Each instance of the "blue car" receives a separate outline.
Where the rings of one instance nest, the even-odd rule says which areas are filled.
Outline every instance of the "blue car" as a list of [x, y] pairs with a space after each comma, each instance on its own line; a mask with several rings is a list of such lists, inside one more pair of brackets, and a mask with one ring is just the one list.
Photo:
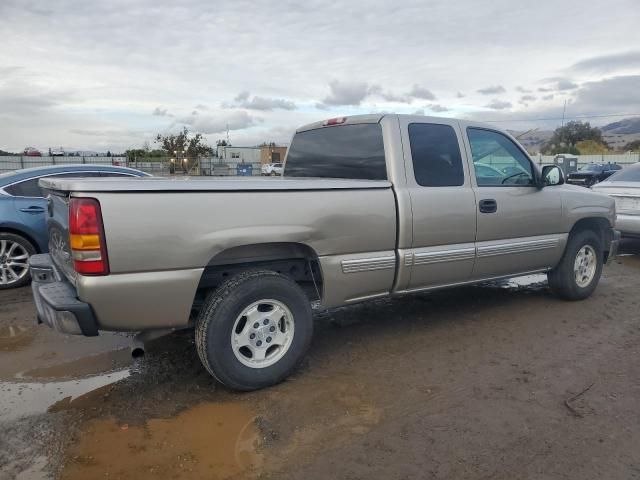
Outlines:
[[45, 177], [139, 177], [149, 175], [141, 171], [123, 167], [100, 165], [85, 165], [63, 165], [31, 168], [0, 174], [0, 289], [4, 289], [22, 286], [30, 280], [28, 260], [32, 254], [48, 252], [48, 244], [46, 227], [47, 201], [38, 185], [39, 179]]

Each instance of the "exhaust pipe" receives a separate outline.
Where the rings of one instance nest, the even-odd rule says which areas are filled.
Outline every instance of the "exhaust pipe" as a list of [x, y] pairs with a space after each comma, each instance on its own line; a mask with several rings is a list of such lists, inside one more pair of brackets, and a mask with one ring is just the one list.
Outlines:
[[144, 331], [139, 333], [133, 338], [131, 346], [131, 354], [133, 358], [142, 358], [145, 354], [145, 343], [156, 339], [169, 334], [177, 330], [172, 328], [170, 329], [164, 329], [150, 330]]

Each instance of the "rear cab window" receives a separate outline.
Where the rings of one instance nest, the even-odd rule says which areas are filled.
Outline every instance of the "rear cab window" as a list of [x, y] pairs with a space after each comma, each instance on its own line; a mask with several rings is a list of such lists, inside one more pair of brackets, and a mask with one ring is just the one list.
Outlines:
[[284, 177], [309, 177], [378, 180], [387, 180], [387, 173], [381, 125], [377, 124], [359, 124], [325, 127], [296, 133], [290, 146], [284, 168]]
[[464, 182], [464, 172], [461, 154], [457, 136], [455, 130], [449, 125], [421, 123], [413, 123], [408, 125], [408, 130], [415, 180], [419, 185], [430, 187], [462, 186]]

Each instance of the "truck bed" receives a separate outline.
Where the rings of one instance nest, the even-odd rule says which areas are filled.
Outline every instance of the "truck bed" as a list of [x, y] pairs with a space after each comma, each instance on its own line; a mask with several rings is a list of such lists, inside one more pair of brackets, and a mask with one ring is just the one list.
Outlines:
[[187, 192], [244, 191], [333, 190], [372, 189], [391, 188], [391, 182], [380, 180], [318, 179], [312, 178], [227, 177], [190, 177], [176, 178], [143, 177], [129, 179], [89, 178], [40, 179], [40, 185], [47, 189], [65, 192]]

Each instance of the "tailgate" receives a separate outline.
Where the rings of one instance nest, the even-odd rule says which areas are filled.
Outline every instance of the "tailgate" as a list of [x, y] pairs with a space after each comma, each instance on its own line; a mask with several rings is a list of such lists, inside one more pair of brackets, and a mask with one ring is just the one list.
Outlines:
[[75, 285], [76, 278], [69, 241], [69, 196], [60, 192], [51, 192], [48, 198], [48, 216], [47, 224], [49, 252], [55, 264], [66, 278]]

